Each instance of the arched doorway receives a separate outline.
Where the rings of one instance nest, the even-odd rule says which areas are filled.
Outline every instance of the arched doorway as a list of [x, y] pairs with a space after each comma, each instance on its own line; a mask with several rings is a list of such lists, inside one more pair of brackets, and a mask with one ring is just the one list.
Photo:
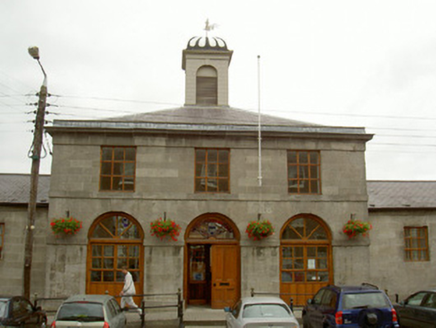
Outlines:
[[[137, 294], [142, 294], [144, 273], [143, 264], [143, 232], [138, 222], [132, 217], [124, 213], [118, 212], [111, 212], [103, 215], [96, 219], [90, 228], [88, 236], [89, 239], [87, 257], [87, 285], [86, 292], [89, 294], [103, 294], [118, 295], [123, 288], [124, 276], [120, 269], [124, 266], [127, 266], [130, 273], [132, 274]], [[136, 303], [141, 300], [135, 300]]]
[[231, 220], [224, 216], [219, 214], [211, 214], [207, 213], [197, 218], [187, 227], [185, 234], [185, 240], [186, 244], [185, 251], [184, 282], [185, 297], [188, 305], [206, 305], [216, 309], [232, 306], [240, 296], [240, 250], [239, 243], [240, 235], [238, 229]]
[[280, 289], [283, 298], [287, 298], [292, 297], [295, 305], [304, 305], [306, 302], [319, 288], [333, 283], [332, 251], [331, 242], [331, 234], [330, 230], [323, 220], [311, 214], [300, 214], [290, 219], [283, 227], [281, 231], [280, 282], [281, 280]]

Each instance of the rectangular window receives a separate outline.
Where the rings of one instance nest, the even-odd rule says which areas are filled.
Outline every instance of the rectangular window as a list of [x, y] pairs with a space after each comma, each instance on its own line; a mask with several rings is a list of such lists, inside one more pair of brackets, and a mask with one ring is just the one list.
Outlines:
[[404, 227], [405, 251], [405, 257], [406, 261], [429, 261], [428, 240], [428, 231], [427, 227]]
[[320, 167], [320, 151], [306, 151], [290, 150], [287, 152], [288, 174], [288, 192], [291, 194], [321, 194]]
[[100, 182], [100, 191], [134, 191], [135, 185], [136, 152], [136, 147], [103, 146], [101, 149], [101, 159]]
[[5, 229], [5, 225], [4, 223], [0, 223], [0, 259], [3, 258], [3, 253], [4, 241]]
[[227, 193], [229, 192], [230, 171], [230, 151], [227, 149], [196, 149], [195, 162], [195, 192]]

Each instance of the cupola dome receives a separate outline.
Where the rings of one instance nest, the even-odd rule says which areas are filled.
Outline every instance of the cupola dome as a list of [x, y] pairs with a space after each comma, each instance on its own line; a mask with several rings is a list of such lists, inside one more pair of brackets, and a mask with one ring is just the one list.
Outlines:
[[187, 49], [192, 50], [205, 50], [224, 51], [228, 51], [227, 45], [225, 41], [221, 38], [217, 37], [209, 37], [207, 36], [203, 37], [199, 37], [195, 36], [197, 37], [193, 37], [188, 41], [187, 48]]

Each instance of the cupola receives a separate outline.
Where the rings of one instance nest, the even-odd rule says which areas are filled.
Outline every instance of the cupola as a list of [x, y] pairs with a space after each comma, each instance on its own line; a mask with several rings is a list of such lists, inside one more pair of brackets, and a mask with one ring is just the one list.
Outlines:
[[[228, 50], [226, 42], [222, 39], [217, 37], [210, 37], [206, 35], [205, 37], [194, 37], [189, 40], [186, 48], [183, 52], [182, 67], [185, 71], [185, 105], [212, 106], [229, 106], [228, 101], [228, 69], [231, 59], [233, 51]], [[208, 31], [208, 21], [205, 30]]]

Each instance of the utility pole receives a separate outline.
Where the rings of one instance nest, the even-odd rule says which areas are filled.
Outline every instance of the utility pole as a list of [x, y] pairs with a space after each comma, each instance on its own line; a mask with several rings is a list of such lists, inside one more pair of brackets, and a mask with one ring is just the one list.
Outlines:
[[35, 226], [36, 207], [38, 190], [39, 171], [43, 138], [44, 121], [47, 95], [47, 76], [39, 60], [39, 49], [36, 47], [32, 47], [28, 49], [30, 55], [37, 61], [41, 68], [44, 75], [43, 83], [40, 89], [38, 105], [35, 122], [34, 136], [31, 151], [30, 157], [32, 161], [31, 169], [30, 192], [28, 207], [28, 220], [26, 228], [25, 247], [24, 272], [23, 282], [24, 292], [24, 296], [28, 298], [30, 297], [31, 278], [31, 272], [33, 252], [33, 244], [34, 238], [33, 234]]

